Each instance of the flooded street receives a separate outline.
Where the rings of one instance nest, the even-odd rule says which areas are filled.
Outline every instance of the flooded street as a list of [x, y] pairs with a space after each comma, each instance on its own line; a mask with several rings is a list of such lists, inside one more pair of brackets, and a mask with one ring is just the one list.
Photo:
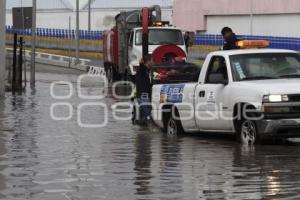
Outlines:
[[[126, 121], [119, 121], [113, 118], [111, 108], [107, 111], [108, 125], [102, 128], [85, 128], [79, 126], [77, 112], [81, 103], [96, 101], [79, 98], [76, 86], [77, 75], [37, 73], [37, 81], [36, 92], [27, 91], [24, 96], [13, 96], [7, 92], [7, 97], [0, 107], [0, 198], [6, 199], [69, 200], [103, 199], [108, 200], [140, 200], [211, 199], [300, 199], [300, 146], [296, 144], [284, 144], [260, 145], [253, 147], [242, 147], [230, 137], [191, 134], [177, 137], [169, 137], [153, 126], [147, 129], [132, 125], [130, 120]], [[75, 92], [69, 100], [55, 99], [50, 95], [50, 86], [52, 81], [63, 81], [71, 81]], [[51, 118], [50, 112], [51, 104], [65, 102], [71, 104], [73, 111], [71, 119], [64, 121], [56, 121]], [[87, 106], [81, 116], [83, 123], [101, 123], [104, 119], [103, 109], [98, 106], [92, 108]], [[56, 116], [68, 116], [69, 112], [65, 105], [54, 110]], [[68, 95], [68, 87], [57, 85], [54, 93]], [[104, 103], [110, 106], [117, 102], [109, 96], [96, 102]], [[97, 86], [87, 86], [84, 92], [91, 94], [99, 92]]]

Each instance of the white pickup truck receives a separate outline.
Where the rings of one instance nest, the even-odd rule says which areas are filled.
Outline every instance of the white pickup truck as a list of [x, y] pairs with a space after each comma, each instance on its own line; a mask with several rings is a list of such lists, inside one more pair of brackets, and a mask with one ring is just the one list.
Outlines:
[[193, 83], [163, 84], [154, 85], [152, 93], [152, 116], [155, 124], [164, 129], [169, 134], [177, 134], [181, 132], [196, 132], [227, 133], [236, 134], [238, 139], [243, 143], [252, 144], [256, 143], [266, 137], [283, 137], [287, 138], [296, 137], [300, 137], [300, 57], [297, 52], [288, 50], [268, 49], [246, 49], [242, 50], [222, 51], [210, 53], [207, 57], [202, 67], [198, 82]]

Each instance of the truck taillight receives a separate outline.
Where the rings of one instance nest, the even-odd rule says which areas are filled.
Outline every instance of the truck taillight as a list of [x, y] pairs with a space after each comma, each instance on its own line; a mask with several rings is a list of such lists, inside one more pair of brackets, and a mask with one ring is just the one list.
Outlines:
[[162, 82], [166, 80], [168, 76], [168, 70], [164, 69], [157, 69], [155, 73], [154, 71], [154, 74], [153, 79], [156, 80], [162, 81]]

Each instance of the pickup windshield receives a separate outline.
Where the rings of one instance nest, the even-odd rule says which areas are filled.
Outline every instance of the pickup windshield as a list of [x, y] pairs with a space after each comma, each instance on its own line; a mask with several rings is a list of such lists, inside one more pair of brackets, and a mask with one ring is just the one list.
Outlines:
[[[149, 32], [149, 45], [159, 45], [166, 44], [183, 45], [184, 43], [184, 42], [181, 30], [167, 29], [150, 29]], [[138, 30], [136, 33], [135, 42], [136, 45], [142, 45], [142, 30]]]
[[292, 78], [300, 78], [300, 56], [295, 53], [261, 53], [259, 54], [246, 54], [236, 55], [230, 56], [230, 59], [233, 76], [234, 81], [259, 80], [269, 79]]

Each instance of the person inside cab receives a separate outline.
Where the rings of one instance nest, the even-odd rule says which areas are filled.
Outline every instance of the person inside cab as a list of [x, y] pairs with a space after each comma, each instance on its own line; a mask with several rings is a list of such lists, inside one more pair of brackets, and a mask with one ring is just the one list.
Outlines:
[[231, 50], [238, 49], [238, 46], [236, 44], [238, 40], [235, 34], [232, 30], [232, 29], [228, 27], [224, 27], [221, 31], [221, 33], [224, 39], [223, 50]]

